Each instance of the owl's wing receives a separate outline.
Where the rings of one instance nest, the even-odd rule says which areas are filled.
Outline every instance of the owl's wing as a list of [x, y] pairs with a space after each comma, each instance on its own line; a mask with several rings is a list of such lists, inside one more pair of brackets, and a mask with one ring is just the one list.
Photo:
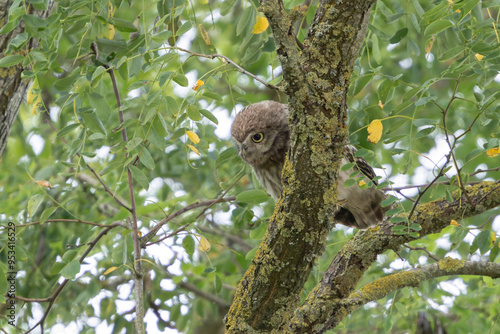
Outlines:
[[346, 145], [345, 148], [345, 156], [348, 161], [356, 164], [356, 168], [361, 172], [368, 178], [376, 185], [378, 184], [376, 180], [372, 180], [376, 177], [376, 175], [374, 171], [370, 165], [363, 158], [357, 157], [355, 155], [357, 150], [352, 146], [350, 145]]

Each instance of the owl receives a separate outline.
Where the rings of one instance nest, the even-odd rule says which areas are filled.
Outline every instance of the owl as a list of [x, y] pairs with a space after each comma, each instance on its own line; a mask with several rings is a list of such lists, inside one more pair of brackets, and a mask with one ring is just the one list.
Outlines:
[[[235, 118], [231, 128], [231, 134], [236, 144], [240, 157], [247, 163], [251, 165], [258, 180], [270, 195], [276, 200], [281, 196], [282, 191], [281, 174], [289, 147], [290, 133], [288, 122], [288, 106], [274, 101], [263, 101], [248, 106], [239, 112]], [[355, 157], [355, 149], [346, 144], [342, 165], [352, 162], [357, 163], [353, 169], [339, 172], [337, 192], [337, 198], [340, 208], [333, 220], [347, 226], [359, 228], [366, 228], [382, 221], [387, 209], [382, 207], [381, 203], [386, 197], [384, 193], [374, 187], [362, 189], [356, 185], [344, 189], [344, 183], [356, 169], [369, 179], [375, 178], [375, 173], [365, 160]]]

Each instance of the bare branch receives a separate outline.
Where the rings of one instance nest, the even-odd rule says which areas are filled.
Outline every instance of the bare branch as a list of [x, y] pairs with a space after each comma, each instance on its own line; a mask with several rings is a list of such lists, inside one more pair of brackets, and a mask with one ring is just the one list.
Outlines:
[[[141, 238], [141, 247], [146, 247], [152, 244], [158, 242], [148, 243], [157, 233], [160, 228], [164, 225], [175, 218], [189, 211], [197, 208], [206, 206], [210, 206], [218, 202], [225, 202], [234, 201], [236, 197], [232, 196], [231, 197], [219, 198], [212, 200], [200, 202], [196, 202], [189, 205], [177, 211], [165, 218], [160, 221], [152, 230]], [[185, 227], [181, 227], [183, 231], [186, 226]], [[180, 232], [179, 230], [176, 234]]]

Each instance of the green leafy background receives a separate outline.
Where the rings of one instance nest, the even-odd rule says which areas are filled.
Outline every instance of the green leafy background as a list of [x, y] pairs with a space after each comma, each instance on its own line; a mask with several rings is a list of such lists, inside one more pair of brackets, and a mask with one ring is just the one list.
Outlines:
[[[230, 304], [233, 291], [248, 266], [263, 235], [274, 205], [239, 158], [229, 138], [230, 118], [245, 105], [267, 99], [286, 102], [286, 96], [254, 80], [256, 76], [271, 85], [280, 86], [281, 74], [270, 29], [260, 34], [251, 34], [258, 13], [258, 1], [169, 0], [165, 1], [58, 1], [46, 21], [30, 14], [23, 1], [16, 1], [0, 34], [10, 31], [22, 20], [27, 31], [14, 39], [0, 65], [4, 67], [23, 62], [25, 80], [37, 80], [31, 91], [35, 101], [22, 105], [0, 166], [1, 226], [16, 222], [17, 296], [36, 299], [51, 296], [62, 277], [70, 279], [45, 321], [47, 330], [59, 323], [83, 333], [93, 333], [96, 326], [105, 322], [112, 333], [131, 332], [133, 246], [131, 229], [116, 226], [105, 235], [80, 266], [78, 259], [103, 228], [82, 223], [53, 220], [78, 220], [106, 225], [126, 222], [130, 215], [105, 191], [88, 167], [94, 168], [113, 194], [129, 204], [127, 165], [132, 169], [140, 230], [144, 235], [165, 217], [194, 202], [216, 199], [227, 192], [227, 196], [237, 196], [235, 202], [215, 204], [201, 214], [202, 207], [180, 215], [164, 226], [154, 240], [170, 236], [145, 249], [143, 265], [147, 273], [145, 288], [148, 333], [173, 327], [186, 333], [208, 333], [219, 324], [226, 311], [182, 284], [187, 283]], [[500, 127], [499, 78], [500, 64], [499, 1], [418, 1], [378, 0], [373, 8], [369, 28], [352, 76], [349, 97], [349, 127], [351, 141], [382, 177], [380, 188], [388, 189], [431, 182], [442, 168], [445, 174], [418, 199], [421, 203], [446, 196], [450, 201], [459, 184], [499, 178], [500, 156], [489, 157], [486, 152], [499, 146]], [[449, 333], [491, 333], [500, 331], [499, 283], [479, 276], [430, 280], [418, 288], [404, 289], [363, 307], [344, 320], [332, 333], [415, 332], [419, 311], [443, 324]], [[426, 249], [434, 256], [498, 262], [500, 223], [498, 209], [446, 228], [440, 235], [431, 235], [409, 245]], [[381, 255], [359, 284], [365, 284], [391, 272], [435, 261], [424, 251], [405, 248]], [[303, 298], [319, 279], [333, 257], [356, 231], [338, 226], [331, 231], [325, 250], [303, 292]], [[38, 320], [47, 303], [17, 302], [18, 326], [25, 331]], [[312, 1], [304, 10], [304, 18], [295, 25], [298, 38], [302, 41], [319, 1]], [[374, 119], [381, 119], [384, 127], [380, 143], [368, 143], [366, 126]], [[115, 93], [106, 67], [113, 68], [125, 118], [120, 124]], [[394, 190], [397, 211], [410, 211], [413, 203]], [[41, 46], [24, 57], [18, 55], [30, 38], [38, 38]], [[7, 246], [2, 246], [0, 271], [7, 272]], [[253, 75], [242, 74], [226, 59], [214, 55], [224, 55]], [[198, 249], [202, 236], [212, 245], [207, 253]], [[419, 224], [409, 225], [397, 233], [418, 233]], [[46, 8], [48, 0], [30, 1], [36, 10]], [[417, 198], [416, 188], [400, 190], [406, 197]], [[194, 131], [202, 141], [190, 142], [185, 131]], [[304, 3], [300, 1], [283, 1], [288, 10]], [[205, 82], [197, 91], [192, 89], [198, 79]], [[122, 141], [122, 128], [127, 130], [128, 142]], [[51, 189], [34, 181], [49, 181]], [[6, 327], [6, 319], [0, 317], [0, 327]], [[443, 167], [451, 150], [454, 157]], [[7, 288], [4, 281], [0, 285], [3, 295]], [[198, 156], [187, 144], [199, 150]], [[0, 238], [8, 240], [3, 229]], [[152, 311], [156, 307], [162, 320]]]

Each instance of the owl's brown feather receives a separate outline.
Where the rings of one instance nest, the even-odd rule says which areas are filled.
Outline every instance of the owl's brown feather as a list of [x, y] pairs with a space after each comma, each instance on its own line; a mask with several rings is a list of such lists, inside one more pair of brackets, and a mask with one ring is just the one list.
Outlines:
[[[231, 134], [236, 143], [241, 158], [252, 166], [256, 176], [266, 190], [274, 199], [278, 199], [282, 194], [281, 174], [286, 156], [289, 147], [290, 131], [288, 124], [288, 106], [274, 101], [262, 101], [248, 106], [238, 113], [231, 128]], [[363, 173], [370, 181], [375, 177], [375, 173], [365, 160], [355, 156], [355, 148], [345, 145], [345, 157], [342, 161], [342, 165], [353, 162], [357, 165], [348, 171], [340, 171], [337, 190], [338, 203], [341, 207], [334, 218], [337, 222], [351, 227], [364, 228], [375, 225], [383, 220], [386, 210], [380, 204], [386, 197], [383, 192], [373, 187], [363, 189], [355, 185], [351, 187], [345, 188], [344, 183], [355, 169]]]

